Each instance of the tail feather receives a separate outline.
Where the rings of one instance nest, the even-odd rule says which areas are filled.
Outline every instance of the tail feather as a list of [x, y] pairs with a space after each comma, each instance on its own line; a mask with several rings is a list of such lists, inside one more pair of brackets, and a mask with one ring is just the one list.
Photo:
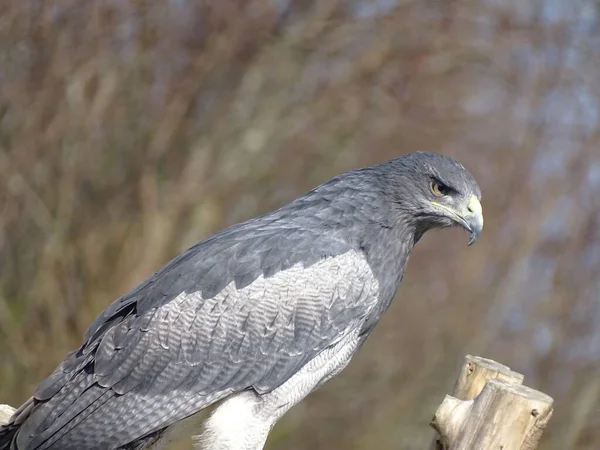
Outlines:
[[9, 450], [7, 449], [17, 450], [18, 448], [15, 443], [13, 443], [19, 430], [20, 430], [22, 423], [28, 418], [35, 403], [33, 397], [31, 397], [21, 406], [17, 410], [7, 405], [0, 405], [0, 450]]
[[10, 426], [0, 426], [0, 450], [8, 450], [11, 448], [11, 444], [18, 430], [18, 427]]
[[18, 429], [18, 425], [15, 426], [14, 422], [11, 420], [16, 410], [8, 405], [0, 405], [0, 450], [6, 450], [10, 449], [11, 443]]

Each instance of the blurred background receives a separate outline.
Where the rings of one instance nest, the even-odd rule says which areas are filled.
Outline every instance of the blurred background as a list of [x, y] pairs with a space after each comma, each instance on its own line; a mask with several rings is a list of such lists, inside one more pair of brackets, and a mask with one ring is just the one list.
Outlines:
[[[600, 422], [600, 6], [596, 0], [151, 0], [57, 1], [7, 0], [0, 3], [0, 402], [20, 405], [71, 349], [79, 346], [85, 329], [103, 308], [189, 246], [228, 225], [275, 208], [340, 172], [419, 150], [434, 150], [460, 159], [481, 183], [486, 226], [478, 244], [467, 249], [468, 234], [456, 229], [430, 232], [417, 246], [396, 301], [365, 346], [344, 373], [288, 413], [270, 436], [270, 449], [425, 449], [431, 440], [430, 419], [445, 393], [449, 393], [466, 352], [495, 359], [526, 375], [525, 384], [553, 395], [556, 409], [541, 449], [598, 449]], [[191, 449], [189, 439], [172, 448]]]

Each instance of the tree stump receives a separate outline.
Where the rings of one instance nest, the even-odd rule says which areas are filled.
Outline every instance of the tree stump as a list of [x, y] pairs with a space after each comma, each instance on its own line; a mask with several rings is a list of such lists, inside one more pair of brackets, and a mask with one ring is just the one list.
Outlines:
[[447, 396], [437, 410], [430, 424], [439, 434], [431, 447], [436, 450], [535, 450], [552, 413], [553, 399], [545, 394], [522, 385], [524, 376], [503, 365], [491, 360], [468, 355], [454, 388], [452, 396]]

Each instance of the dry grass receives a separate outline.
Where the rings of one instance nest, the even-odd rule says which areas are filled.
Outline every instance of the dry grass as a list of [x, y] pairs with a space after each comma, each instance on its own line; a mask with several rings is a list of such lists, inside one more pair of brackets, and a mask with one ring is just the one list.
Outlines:
[[330, 0], [290, 2], [223, 0], [212, 2], [131, 0], [98, 2], [11, 0], [0, 4], [0, 363], [0, 400], [19, 405], [79, 340], [96, 313], [185, 248], [222, 227], [276, 207], [340, 171], [426, 148], [459, 157], [483, 185], [486, 228], [479, 244], [467, 250], [465, 236], [452, 229], [427, 236], [414, 254], [397, 300], [359, 356], [341, 376], [293, 410], [276, 429], [271, 441], [273, 449], [382, 448], [423, 449], [431, 437], [427, 422], [451, 384], [463, 354], [470, 352], [499, 360], [526, 374], [526, 383], [555, 396], [557, 409], [542, 446], [544, 450], [593, 449], [600, 438], [599, 335], [598, 273], [600, 264], [600, 200], [599, 105], [598, 6], [593, 0], [501, 2], [468, 0], [377, 2], [392, 5], [375, 16], [360, 16], [355, 9], [368, 1]]

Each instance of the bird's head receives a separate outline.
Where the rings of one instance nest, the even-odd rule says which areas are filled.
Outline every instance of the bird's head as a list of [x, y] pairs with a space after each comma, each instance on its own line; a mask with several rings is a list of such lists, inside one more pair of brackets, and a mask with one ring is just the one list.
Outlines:
[[469, 245], [473, 244], [479, 236], [483, 227], [483, 218], [481, 202], [481, 190], [474, 178], [460, 163], [451, 158], [435, 153], [418, 152], [409, 154], [395, 160], [397, 164], [394, 177], [393, 188], [397, 205], [414, 220], [418, 237], [429, 229], [439, 227], [460, 226], [466, 229], [471, 235]]

